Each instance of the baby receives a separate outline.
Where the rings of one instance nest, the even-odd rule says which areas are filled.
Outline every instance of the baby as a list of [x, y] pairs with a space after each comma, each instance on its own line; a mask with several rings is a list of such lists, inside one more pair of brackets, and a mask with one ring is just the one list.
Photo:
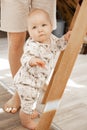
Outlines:
[[19, 114], [22, 125], [27, 128], [33, 130], [36, 128], [37, 124], [33, 121], [32, 116], [33, 115], [34, 117], [36, 113], [37, 116], [37, 114], [35, 111], [36, 107], [35, 103], [37, 103], [40, 91], [43, 87], [46, 82], [46, 81], [51, 73], [51, 72], [55, 66], [56, 62], [56, 54], [61, 51], [65, 49], [66, 47], [67, 42], [70, 36], [70, 32], [67, 32], [63, 37], [59, 38], [58, 38], [52, 34], [52, 23], [50, 19], [50, 17], [47, 12], [41, 9], [34, 9], [29, 13], [28, 18], [28, 29], [30, 37], [29, 38], [25, 44], [24, 48], [24, 52], [21, 58], [21, 66], [14, 78], [14, 84], [16, 88], [19, 95], [21, 101], [21, 105], [20, 114]]

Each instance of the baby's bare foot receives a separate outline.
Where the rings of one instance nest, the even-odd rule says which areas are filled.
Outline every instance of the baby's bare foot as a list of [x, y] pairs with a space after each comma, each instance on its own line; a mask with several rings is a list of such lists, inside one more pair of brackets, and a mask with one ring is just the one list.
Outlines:
[[15, 93], [10, 100], [8, 100], [6, 104], [4, 106], [4, 111], [5, 111], [9, 113], [13, 113], [13, 114], [17, 112], [20, 106], [20, 101], [19, 97], [17, 93]]
[[35, 129], [37, 125], [33, 120], [30, 120], [30, 121], [26, 123], [22, 123], [22, 124], [24, 127], [29, 129], [30, 130], [35, 130]]
[[31, 115], [31, 119], [32, 119], [40, 117], [40, 115], [37, 110], [36, 111], [35, 109]]
[[18, 115], [20, 115], [20, 119], [22, 124], [25, 128], [27, 128], [31, 130], [35, 130], [35, 129], [37, 125], [31, 118], [31, 115], [27, 114], [20, 110], [20, 114]]

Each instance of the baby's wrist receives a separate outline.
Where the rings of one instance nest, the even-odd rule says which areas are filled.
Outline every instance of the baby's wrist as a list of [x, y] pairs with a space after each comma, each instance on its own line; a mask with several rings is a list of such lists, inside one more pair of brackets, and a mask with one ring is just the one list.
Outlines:
[[32, 61], [30, 58], [29, 65], [32, 66], [33, 66]]
[[67, 36], [65, 34], [64, 37], [65, 41], [68, 41]]

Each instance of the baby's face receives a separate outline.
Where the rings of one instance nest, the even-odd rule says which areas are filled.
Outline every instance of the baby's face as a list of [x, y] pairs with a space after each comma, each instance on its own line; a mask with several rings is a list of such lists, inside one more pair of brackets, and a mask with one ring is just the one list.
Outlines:
[[43, 14], [38, 14], [37, 16], [37, 14], [29, 18], [28, 25], [28, 30], [30, 35], [33, 40], [39, 42], [43, 43], [47, 41], [50, 37], [52, 30], [52, 25], [49, 19], [49, 17], [48, 19], [46, 15], [42, 13]]

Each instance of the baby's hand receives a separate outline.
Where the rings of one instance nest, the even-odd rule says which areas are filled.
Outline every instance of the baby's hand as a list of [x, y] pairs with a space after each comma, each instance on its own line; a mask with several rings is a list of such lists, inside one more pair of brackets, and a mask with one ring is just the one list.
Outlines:
[[68, 41], [70, 37], [71, 33], [71, 31], [68, 31], [64, 36], [65, 40]]
[[45, 62], [40, 59], [41, 58], [37, 58], [33, 57], [33, 59], [32, 57], [29, 63], [29, 65], [33, 67], [33, 66], [37, 66], [37, 65], [44, 68], [45, 66]]

